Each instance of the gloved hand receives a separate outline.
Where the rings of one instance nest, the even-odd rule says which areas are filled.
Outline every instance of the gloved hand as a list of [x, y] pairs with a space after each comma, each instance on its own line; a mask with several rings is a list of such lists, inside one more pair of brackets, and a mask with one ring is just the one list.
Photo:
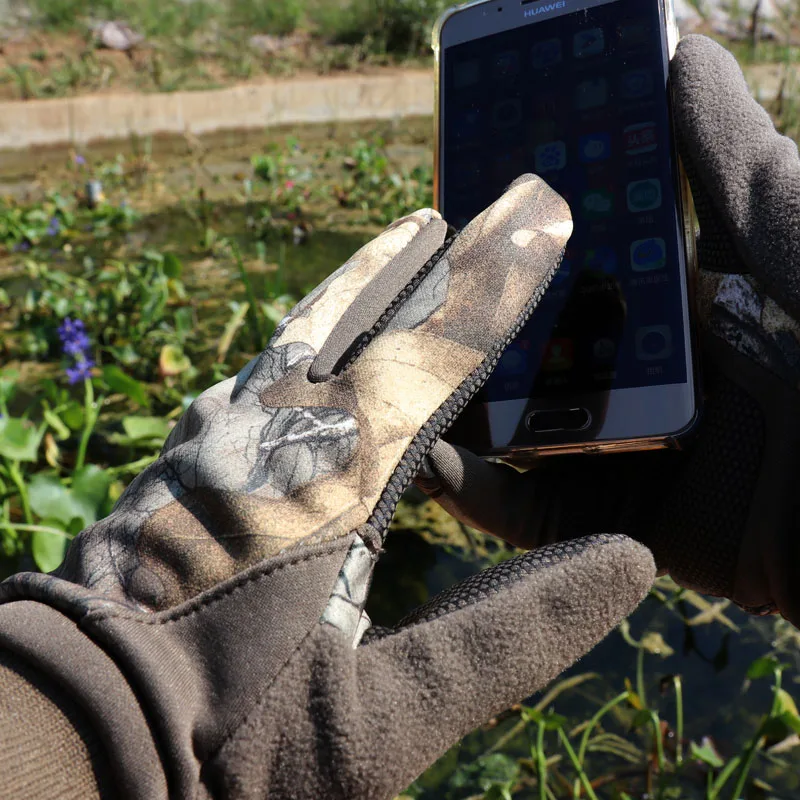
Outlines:
[[686, 587], [731, 599], [754, 614], [778, 611], [800, 626], [800, 492], [800, 393], [800, 161], [795, 143], [777, 133], [768, 115], [752, 98], [735, 59], [719, 45], [701, 35], [682, 39], [670, 69], [679, 147], [689, 175], [700, 224], [698, 285], [704, 409], [696, 437], [681, 454], [673, 452], [544, 458], [527, 474], [479, 461], [473, 454], [442, 442], [433, 450], [422, 486], [459, 519], [526, 548], [602, 530], [621, 531], [649, 545], [660, 568]]
[[[20, 682], [33, 668], [64, 710], [63, 690], [82, 708], [109, 755], [114, 797], [392, 798], [470, 729], [540, 688], [605, 636], [646, 594], [656, 571], [649, 550], [622, 536], [599, 536], [521, 556], [444, 593], [391, 631], [370, 629], [363, 611], [371, 576], [396, 505], [430, 449], [483, 382], [540, 299], [573, 229], [566, 204], [540, 180], [527, 175], [451, 242], [443, 245], [447, 227], [434, 211], [421, 211], [392, 225], [303, 301], [278, 328], [267, 350], [239, 375], [200, 396], [173, 431], [159, 460], [130, 485], [111, 516], [80, 535], [55, 575], [17, 575], [0, 586], [0, 695], [13, 701]], [[0, 716], [0, 764], [7, 796], [14, 797], [13, 759], [27, 733]], [[39, 727], [30, 733], [39, 741], [49, 733]]]

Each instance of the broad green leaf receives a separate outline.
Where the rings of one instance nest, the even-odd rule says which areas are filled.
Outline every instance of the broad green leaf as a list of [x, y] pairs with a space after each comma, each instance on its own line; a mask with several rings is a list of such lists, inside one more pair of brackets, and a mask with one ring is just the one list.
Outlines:
[[544, 720], [544, 713], [537, 709], [529, 707], [522, 707], [521, 714], [522, 718], [530, 722], [538, 723]]
[[164, 273], [168, 278], [177, 279], [181, 277], [183, 269], [183, 265], [178, 257], [172, 253], [165, 253], [163, 257], [163, 267]]
[[800, 716], [786, 712], [781, 714], [779, 718], [783, 725], [784, 725], [794, 733], [800, 735]]
[[773, 657], [762, 657], [753, 662], [748, 669], [747, 674], [747, 678], [753, 680], [767, 677], [771, 677], [780, 666], [780, 662]]
[[700, 747], [695, 742], [691, 742], [691, 754], [692, 758], [700, 761], [714, 768], [719, 768], [723, 767], [725, 762], [716, 751], [710, 741], [704, 740]]
[[791, 716], [800, 718], [800, 715], [797, 711], [797, 703], [795, 703], [794, 698], [784, 689], [778, 689], [778, 714], [790, 714]]
[[87, 524], [94, 522], [99, 515], [99, 511], [106, 500], [112, 480], [106, 471], [95, 465], [87, 465], [73, 474], [73, 480], [71, 488], [71, 492], [76, 501], [80, 503], [85, 503], [93, 509], [95, 520], [87, 520]]
[[652, 722], [652, 713], [647, 709], [644, 708], [637, 711], [631, 722], [631, 729], [633, 729], [646, 726]]
[[17, 385], [19, 376], [19, 371], [8, 368], [0, 372], [0, 401], [7, 402], [11, 399]]
[[509, 781], [508, 783], [498, 784], [496, 783], [490, 786], [484, 795], [484, 800], [513, 800], [511, 793], [514, 783]]
[[85, 418], [85, 410], [82, 404], [72, 400], [68, 405], [59, 415], [64, 422], [73, 432], [77, 432], [83, 429]]
[[173, 377], [182, 373], [191, 367], [191, 362], [179, 346], [172, 345], [167, 345], [162, 348], [159, 360], [159, 370], [162, 377]]
[[170, 431], [169, 422], [163, 418], [157, 417], [128, 416], [122, 419], [122, 425], [126, 434], [130, 439], [135, 441], [142, 440], [150, 440], [154, 439], [162, 441], [166, 438]]
[[655, 655], [659, 655], [666, 658], [674, 654], [674, 650], [668, 645], [661, 634], [656, 632], [649, 632], [640, 640], [640, 646], [648, 652]]
[[26, 420], [10, 417], [0, 418], [0, 455], [13, 461], [36, 462], [38, 449], [44, 431], [37, 428], [31, 423]]
[[99, 480], [93, 475], [93, 467], [86, 474], [80, 475], [84, 482], [83, 493], [77, 493], [62, 484], [57, 477], [40, 473], [34, 476], [29, 485], [29, 498], [32, 510], [40, 518], [57, 520], [60, 527], [72, 533], [78, 532], [97, 521], [97, 511], [100, 503], [95, 504], [94, 499], [98, 493]]
[[[39, 570], [46, 573], [52, 572], [62, 563], [69, 541], [68, 537], [42, 531], [36, 531], [32, 534], [31, 543], [31, 548], [34, 560]], [[48, 520], [48, 527], [58, 527]]]
[[124, 394], [140, 406], [149, 406], [149, 399], [145, 388], [143, 384], [124, 373], [120, 368], [115, 365], [109, 365], [103, 368], [103, 379], [111, 391]]
[[67, 505], [71, 504], [68, 490], [57, 477], [40, 474], [36, 474], [29, 484], [29, 498], [32, 510], [41, 518], [49, 518], [57, 520], [61, 523], [68, 523], [73, 515], [67, 513]]

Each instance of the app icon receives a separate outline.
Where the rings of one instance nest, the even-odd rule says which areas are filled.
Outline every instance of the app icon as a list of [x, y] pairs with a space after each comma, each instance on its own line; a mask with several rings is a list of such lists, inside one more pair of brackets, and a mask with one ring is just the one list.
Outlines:
[[603, 338], [596, 341], [593, 346], [593, 353], [595, 361], [603, 363], [607, 363], [612, 361], [616, 358], [617, 352], [617, 345], [611, 338]]
[[634, 272], [646, 272], [661, 269], [666, 266], [666, 245], [664, 240], [660, 238], [651, 238], [633, 242], [630, 252], [631, 256], [631, 267]]
[[668, 359], [673, 352], [672, 330], [667, 326], [656, 326], [640, 328], [636, 333], [635, 338], [637, 359], [641, 361], [655, 361]]
[[648, 179], [629, 183], [627, 189], [627, 202], [629, 211], [635, 213], [643, 212], [653, 210], [659, 208], [662, 203], [662, 192], [660, 179]]
[[613, 213], [613, 195], [611, 191], [600, 189], [590, 190], [584, 193], [581, 200], [581, 207], [586, 218], [591, 219], [601, 219], [611, 217]]
[[574, 364], [574, 345], [571, 339], [552, 339], [546, 346], [542, 364], [542, 370], [549, 372], [560, 372], [570, 370]]
[[553, 171], [565, 169], [566, 163], [566, 144], [562, 141], [557, 141], [544, 144], [535, 149], [535, 169], [538, 174], [542, 174]]
[[604, 106], [608, 100], [608, 85], [607, 80], [603, 77], [594, 77], [577, 84], [575, 95], [575, 108], [580, 111], [585, 111]]
[[656, 122], [646, 122], [629, 126], [624, 129], [623, 134], [625, 154], [631, 156], [639, 155], [655, 151], [658, 145]]
[[622, 75], [620, 89], [620, 94], [623, 100], [637, 100], [648, 96], [653, 93], [654, 85], [652, 73], [648, 70], [644, 69], [636, 69]]
[[520, 72], [519, 55], [517, 51], [507, 51], [497, 55], [494, 62], [493, 73], [494, 79], [498, 80], [512, 78]]
[[497, 370], [499, 374], [507, 376], [516, 376], [525, 374], [528, 370], [528, 358], [527, 354], [521, 346], [517, 342], [507, 350], [502, 357], [498, 365]]
[[603, 29], [599, 28], [593, 28], [576, 33], [573, 42], [573, 53], [576, 58], [585, 58], [602, 54], [605, 46]]
[[563, 58], [562, 44], [560, 38], [551, 38], [553, 39], [544, 40], [535, 44], [532, 49], [532, 64], [535, 69], [545, 69], [561, 62]]
[[611, 157], [611, 137], [609, 133], [597, 133], [581, 137], [579, 144], [580, 162], [587, 164], [595, 163], [606, 160]]
[[617, 270], [618, 262], [617, 254], [613, 248], [609, 246], [601, 246], [597, 248], [588, 250], [587, 249], [584, 264], [585, 268], [591, 270], [601, 272], [608, 274], [613, 273]]
[[501, 130], [510, 128], [519, 124], [522, 118], [521, 103], [519, 99], [505, 99], [496, 104], [493, 110], [492, 116], [492, 120], [494, 127]]
[[455, 89], [463, 89], [471, 87], [479, 82], [480, 74], [480, 63], [477, 59], [473, 59], [456, 63], [454, 71], [454, 85]]

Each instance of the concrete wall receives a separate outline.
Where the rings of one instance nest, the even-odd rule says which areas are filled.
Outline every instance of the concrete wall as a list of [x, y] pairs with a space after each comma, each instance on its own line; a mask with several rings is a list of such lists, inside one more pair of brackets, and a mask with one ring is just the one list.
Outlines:
[[117, 94], [58, 99], [0, 103], [0, 150], [68, 145], [83, 146], [96, 141], [126, 139], [133, 134], [140, 136], [193, 133], [199, 135], [225, 130], [263, 129], [274, 125], [388, 119], [431, 114], [435, 105], [432, 72], [420, 70], [395, 72], [370, 76], [348, 75], [320, 78], [277, 80], [213, 91], [179, 92], [164, 94]]

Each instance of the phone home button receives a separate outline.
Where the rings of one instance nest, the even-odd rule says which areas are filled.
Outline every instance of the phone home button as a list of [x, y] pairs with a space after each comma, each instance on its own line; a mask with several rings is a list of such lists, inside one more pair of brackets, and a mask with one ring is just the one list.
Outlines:
[[526, 421], [528, 429], [533, 433], [577, 432], [583, 430], [591, 424], [591, 414], [587, 409], [579, 408], [572, 409], [561, 409], [538, 411], [529, 414]]

